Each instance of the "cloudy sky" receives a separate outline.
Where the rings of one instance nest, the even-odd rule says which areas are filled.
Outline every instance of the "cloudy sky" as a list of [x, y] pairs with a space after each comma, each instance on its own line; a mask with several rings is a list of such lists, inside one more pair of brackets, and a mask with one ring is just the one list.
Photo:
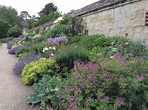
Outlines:
[[11, 6], [17, 10], [19, 14], [22, 11], [28, 11], [30, 15], [39, 15], [37, 14], [40, 10], [41, 12], [42, 7], [43, 9], [44, 7], [47, 3], [53, 3], [58, 7], [59, 11], [63, 13], [63, 14], [69, 12], [70, 10], [82, 8], [83, 7], [94, 2], [99, 1], [97, 0], [0, 0], [0, 5]]

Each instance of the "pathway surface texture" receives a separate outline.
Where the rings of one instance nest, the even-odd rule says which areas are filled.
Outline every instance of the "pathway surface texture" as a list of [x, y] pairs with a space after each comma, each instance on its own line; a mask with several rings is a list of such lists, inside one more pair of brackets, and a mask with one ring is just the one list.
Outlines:
[[8, 54], [8, 49], [6, 49], [6, 44], [2, 44], [4, 45], [0, 46], [0, 110], [39, 110], [39, 106], [35, 106], [34, 108], [31, 108], [30, 105], [27, 105], [26, 98], [28, 95], [28, 94], [32, 92], [32, 88], [23, 84], [22, 85], [21, 77], [14, 74], [12, 70], [13, 65], [17, 62], [17, 58], [13, 55]]

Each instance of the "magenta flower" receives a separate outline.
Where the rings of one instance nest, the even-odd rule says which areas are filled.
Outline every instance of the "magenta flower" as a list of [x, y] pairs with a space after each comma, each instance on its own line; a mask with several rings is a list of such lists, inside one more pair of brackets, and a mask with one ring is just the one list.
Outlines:
[[143, 76], [142, 76], [140, 77], [140, 81], [142, 81], [146, 78]]
[[83, 83], [79, 84], [80, 87], [84, 86], [81, 84]]
[[77, 110], [75, 106], [73, 110]]
[[99, 95], [97, 98], [99, 101], [101, 99]]
[[66, 100], [61, 100], [62, 103], [66, 102], [64, 101]]
[[68, 89], [68, 86], [65, 86], [65, 89]]
[[62, 97], [60, 96], [62, 95], [58, 94], [58, 98]]
[[91, 99], [91, 97], [88, 97], [88, 101], [92, 100]]
[[78, 106], [80, 106], [80, 103], [78, 103]]
[[122, 98], [119, 98], [120, 102], [120, 104], [123, 104], [124, 103]]
[[103, 97], [107, 100], [110, 98], [107, 96]]
[[91, 97], [95, 95], [94, 94], [90, 94]]
[[88, 108], [87, 104], [85, 107], [86, 108]]
[[121, 58], [118, 57], [117, 60], [120, 61], [121, 61]]
[[98, 88], [98, 91], [101, 91], [101, 88]]

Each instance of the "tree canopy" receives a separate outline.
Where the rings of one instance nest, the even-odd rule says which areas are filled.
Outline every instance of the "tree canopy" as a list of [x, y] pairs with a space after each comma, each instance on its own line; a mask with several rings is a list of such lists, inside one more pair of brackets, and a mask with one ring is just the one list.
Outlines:
[[15, 26], [17, 24], [19, 26], [21, 26], [21, 19], [17, 12], [17, 10], [12, 7], [8, 6], [10, 7], [0, 5], [0, 18], [4, 19], [5, 20], [13, 26]]

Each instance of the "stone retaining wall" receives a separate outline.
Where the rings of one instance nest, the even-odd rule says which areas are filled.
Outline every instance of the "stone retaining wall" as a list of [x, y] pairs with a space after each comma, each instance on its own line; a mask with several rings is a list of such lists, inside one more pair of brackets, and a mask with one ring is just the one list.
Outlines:
[[[89, 35], [102, 34], [104, 34], [110, 36], [120, 36], [127, 37], [133, 40], [134, 41], [140, 41], [147, 46], [148, 46], [148, 24], [146, 27], [145, 22], [145, 14], [147, 10], [148, 12], [148, 0], [116, 0], [119, 1], [124, 1], [122, 2], [121, 2], [100, 8], [100, 9], [89, 12], [90, 11], [84, 13], [78, 14], [75, 16], [81, 16], [84, 20], [86, 23], [87, 28], [89, 33]], [[113, 0], [107, 0], [110, 1], [115, 1]], [[85, 10], [83, 9], [87, 7], [85, 7], [81, 9]], [[77, 11], [76, 10], [75, 14], [77, 13]], [[80, 10], [79, 12], [80, 13]]]

